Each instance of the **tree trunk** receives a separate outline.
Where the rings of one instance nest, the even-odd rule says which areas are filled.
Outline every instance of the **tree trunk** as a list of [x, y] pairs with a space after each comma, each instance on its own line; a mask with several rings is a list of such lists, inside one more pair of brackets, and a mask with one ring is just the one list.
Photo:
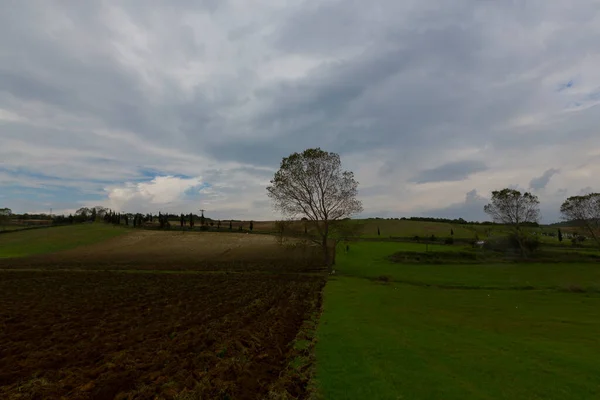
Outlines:
[[322, 239], [322, 244], [324, 259], [324, 263], [326, 267], [327, 267], [329, 272], [331, 272], [331, 266], [329, 260], [329, 252], [327, 240], [327, 236], [324, 236]]

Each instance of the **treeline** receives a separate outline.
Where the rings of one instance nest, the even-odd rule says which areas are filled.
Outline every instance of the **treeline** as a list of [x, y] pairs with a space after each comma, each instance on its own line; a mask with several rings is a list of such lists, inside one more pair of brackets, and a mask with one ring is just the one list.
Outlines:
[[[461, 225], [497, 225], [499, 224], [489, 221], [467, 221], [462, 218], [454, 219], [443, 218], [427, 217], [417, 217], [385, 218], [376, 217], [374, 218], [370, 218], [368, 219], [381, 220], [402, 220], [415, 221], [426, 222], [445, 223]], [[527, 222], [522, 224], [524, 226], [538, 227], [540, 225], [536, 222]]]
[[15, 220], [21, 220], [25, 221], [32, 220], [48, 220], [46, 221], [52, 220], [52, 219], [51, 215], [42, 213], [40, 214], [33, 214], [25, 213], [23, 214], [11, 214], [10, 217]]

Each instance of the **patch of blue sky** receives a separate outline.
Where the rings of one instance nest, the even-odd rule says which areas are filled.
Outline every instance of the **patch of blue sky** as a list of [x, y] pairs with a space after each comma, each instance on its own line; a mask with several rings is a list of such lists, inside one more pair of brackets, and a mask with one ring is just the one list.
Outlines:
[[157, 170], [158, 169], [145, 168], [141, 168], [137, 170], [141, 176], [135, 180], [138, 181], [151, 181], [157, 177], [170, 176], [182, 179], [191, 179], [195, 177], [183, 174], [175, 174]]
[[209, 188], [213, 187], [212, 186], [211, 184], [205, 182], [199, 185], [193, 186], [185, 190], [183, 194], [184, 194], [185, 198], [189, 199], [192, 198], [199, 198], [201, 195], [201, 190]]
[[9, 199], [15, 199], [31, 201], [42, 200], [48, 201], [49, 200], [62, 202], [65, 201], [72, 201], [75, 199], [78, 201], [87, 201], [102, 200], [103, 194], [99, 192], [95, 194], [73, 187], [55, 185], [57, 186], [52, 186], [34, 187], [18, 185], [7, 185], [9, 186], [4, 186], [2, 191], [5, 197]]
[[[0, 167], [0, 172], [4, 172], [13, 177], [19, 179], [30, 179], [39, 180], [47, 182], [47, 184], [52, 185], [60, 184], [60, 182], [77, 182], [82, 180], [80, 179], [74, 179], [58, 177], [49, 175], [34, 171], [24, 168], [19, 167], [15, 168], [10, 168]], [[110, 180], [96, 179], [86, 179], [86, 182], [91, 183], [105, 184], [112, 183], [116, 183], [117, 181]]]
[[574, 85], [574, 80], [572, 79], [568, 81], [569, 82], [559, 84], [558, 87], [557, 91], [561, 92], [562, 91], [572, 88]]

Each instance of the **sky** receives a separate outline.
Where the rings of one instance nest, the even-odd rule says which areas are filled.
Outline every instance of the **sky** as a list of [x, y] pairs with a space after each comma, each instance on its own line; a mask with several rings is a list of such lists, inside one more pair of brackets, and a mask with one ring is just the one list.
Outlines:
[[265, 189], [284, 156], [315, 147], [340, 154], [344, 169], [354, 171], [364, 209], [361, 217], [429, 216], [486, 220], [483, 208], [493, 190], [509, 187], [533, 192], [540, 198], [543, 223], [560, 219], [559, 206], [568, 196], [600, 191], [600, 4], [597, 0], [423, 1], [410, 0], [338, 1], [207, 0], [40, 1], [0, 0], [0, 175], [0, 206], [20, 212], [70, 213], [83, 206], [102, 205], [121, 212], [189, 212], [204, 209], [206, 216], [221, 219], [276, 219]]

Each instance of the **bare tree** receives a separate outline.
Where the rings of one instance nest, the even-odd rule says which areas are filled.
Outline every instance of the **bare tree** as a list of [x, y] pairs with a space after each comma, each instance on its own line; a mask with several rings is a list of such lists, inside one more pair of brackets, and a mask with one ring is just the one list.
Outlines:
[[494, 222], [505, 225], [512, 233], [520, 248], [522, 256], [525, 254], [525, 250], [524, 243], [526, 239], [526, 235], [521, 228], [525, 225], [538, 222], [540, 217], [539, 202], [538, 197], [528, 192], [522, 193], [518, 190], [505, 188], [499, 191], [493, 191], [490, 204], [484, 206], [484, 211], [493, 218]]
[[358, 184], [352, 172], [342, 170], [339, 154], [324, 151], [319, 148], [308, 149], [301, 153], [294, 153], [282, 160], [280, 168], [275, 174], [267, 189], [268, 195], [274, 203], [275, 208], [290, 218], [306, 217], [309, 223], [314, 226], [316, 233], [314, 240], [322, 246], [325, 264], [330, 266], [331, 262], [328, 245], [328, 240], [340, 220], [350, 217], [362, 211], [362, 203], [356, 198]]
[[586, 195], [569, 197], [561, 206], [560, 210], [565, 220], [575, 221], [577, 224], [585, 229], [600, 247], [600, 193], [591, 193]]

